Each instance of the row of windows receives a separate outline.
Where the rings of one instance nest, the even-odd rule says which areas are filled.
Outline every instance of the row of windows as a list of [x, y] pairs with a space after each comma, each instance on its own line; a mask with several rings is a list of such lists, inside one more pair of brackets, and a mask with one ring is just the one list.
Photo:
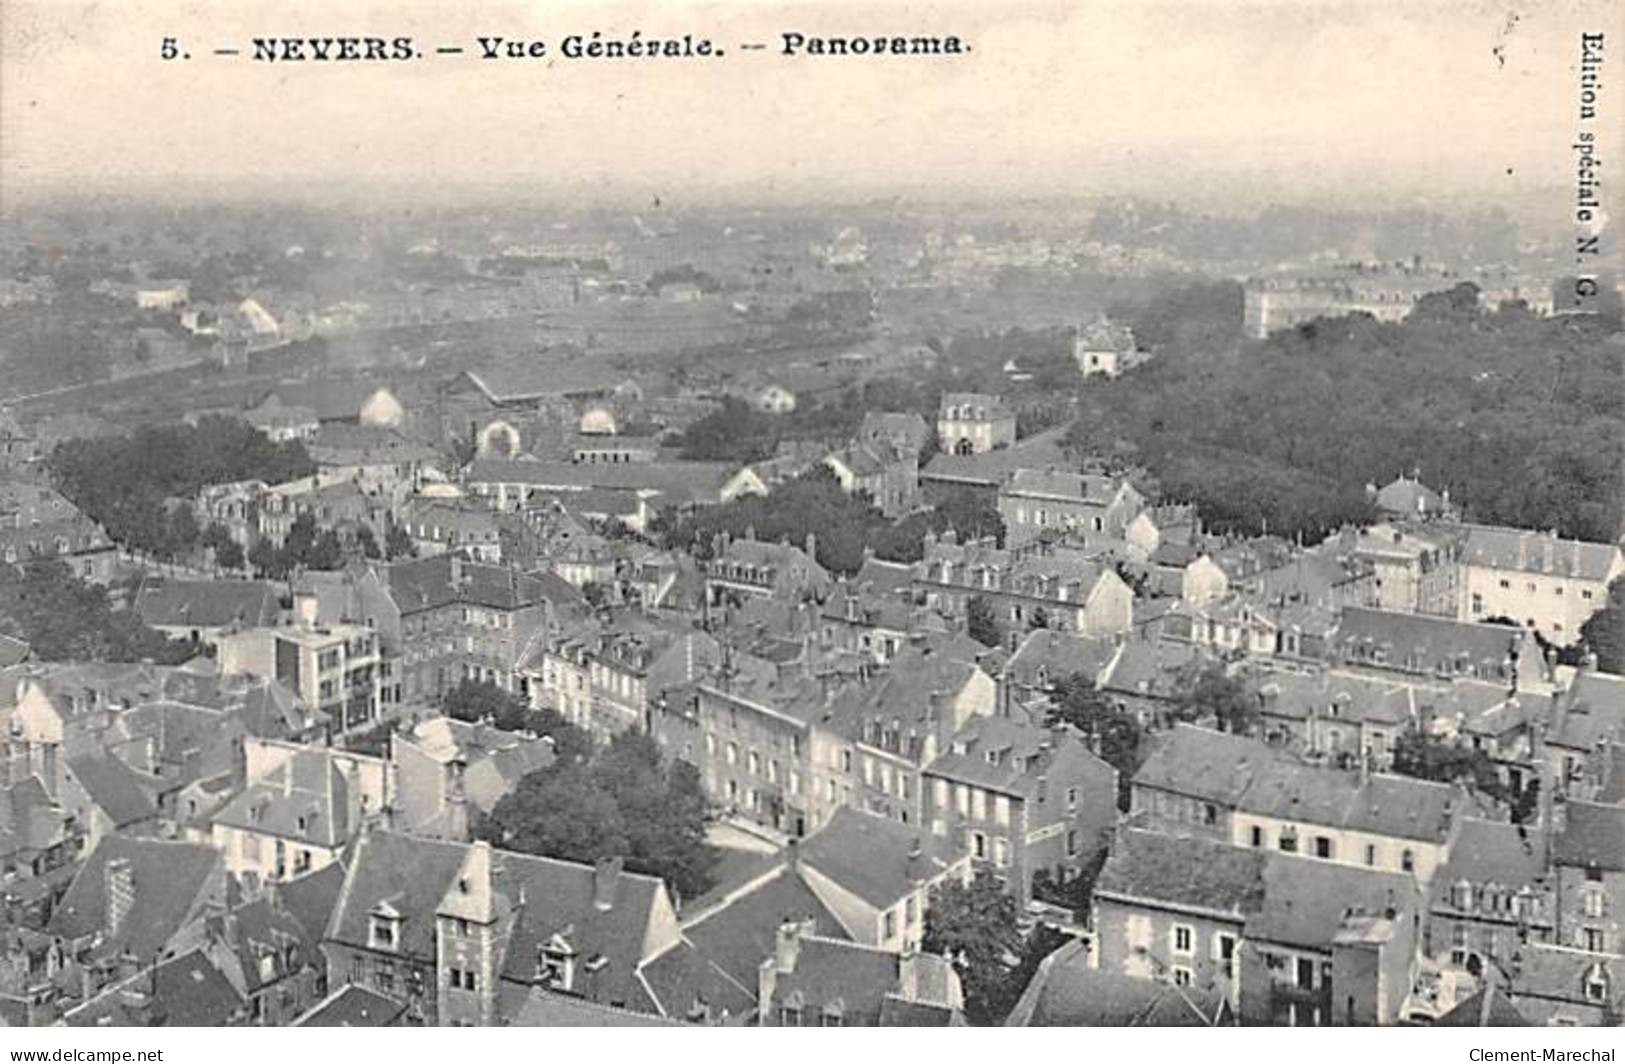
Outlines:
[[[1304, 851], [1307, 855], [1327, 860], [1336, 860], [1338, 856], [1336, 841], [1329, 836], [1316, 834], [1310, 838]], [[1296, 827], [1288, 826], [1281, 830], [1276, 841], [1277, 848], [1283, 853], [1300, 853], [1300, 838]], [[1400, 853], [1399, 870], [1410, 874], [1415, 871], [1415, 852], [1410, 848], [1404, 848]], [[1267, 844], [1267, 833], [1264, 827], [1254, 824], [1250, 829], [1250, 845], [1255, 848], [1264, 848]], [[1379, 852], [1376, 843], [1367, 843], [1364, 848], [1363, 863], [1369, 867], [1377, 867]]]

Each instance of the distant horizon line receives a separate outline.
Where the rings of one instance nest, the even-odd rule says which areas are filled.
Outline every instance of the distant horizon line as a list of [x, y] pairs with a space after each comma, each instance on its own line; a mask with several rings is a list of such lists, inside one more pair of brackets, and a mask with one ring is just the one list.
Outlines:
[[940, 182], [925, 186], [818, 188], [786, 187], [772, 180], [682, 188], [678, 183], [651, 182], [643, 189], [594, 181], [539, 182], [531, 175], [426, 182], [412, 177], [264, 176], [175, 175], [159, 177], [110, 176], [105, 178], [32, 177], [19, 180], [13, 175], [0, 183], [0, 214], [23, 208], [82, 205], [96, 201], [164, 207], [248, 207], [261, 206], [354, 207], [359, 200], [386, 211], [395, 206], [449, 210], [524, 206], [523, 199], [551, 201], [530, 205], [585, 210], [772, 210], [819, 207], [900, 205], [914, 210], [974, 206], [988, 209], [1056, 204], [1082, 205], [1121, 202], [1166, 204], [1191, 213], [1247, 216], [1273, 208], [1320, 208], [1330, 212], [1373, 213], [1423, 210], [1455, 217], [1499, 209], [1511, 217], [1566, 210], [1566, 185], [1528, 186], [1478, 194], [1432, 190], [1426, 193], [1374, 192], [1351, 196], [1314, 192], [1298, 184], [1293, 194], [1273, 194], [1253, 181], [1246, 193], [1172, 188], [1165, 182], [1154, 194], [1130, 186], [1068, 189], [1034, 187], [980, 193]]

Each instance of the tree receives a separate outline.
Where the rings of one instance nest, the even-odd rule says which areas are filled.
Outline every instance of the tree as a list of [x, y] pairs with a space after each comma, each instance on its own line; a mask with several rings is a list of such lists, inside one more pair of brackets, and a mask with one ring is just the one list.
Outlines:
[[267, 536], [256, 540], [247, 555], [247, 561], [261, 578], [276, 580], [286, 578], [291, 568], [288, 553], [284, 548], [278, 548]]
[[410, 536], [402, 526], [390, 520], [386, 534], [385, 550], [388, 558], [393, 560], [416, 557], [416, 547]]
[[464, 680], [442, 698], [441, 709], [444, 714], [454, 719], [472, 723], [488, 720], [495, 726], [505, 731], [520, 731], [528, 726], [532, 711], [522, 699], [491, 682]]
[[178, 664], [192, 656], [196, 649], [187, 641], [171, 640], [144, 624], [133, 611], [113, 609], [106, 588], [80, 580], [67, 566], [52, 558], [16, 566], [0, 564], [0, 631], [30, 643], [34, 657], [43, 661], [135, 662], [149, 658], [160, 664]]
[[356, 541], [363, 557], [367, 559], [379, 559], [383, 556], [371, 525], [362, 524], [359, 528], [356, 535]]
[[243, 568], [245, 561], [244, 551], [236, 541], [228, 539], [215, 549], [215, 563], [223, 568], [234, 570]]
[[1516, 797], [1501, 780], [1499, 769], [1485, 751], [1468, 748], [1446, 740], [1428, 735], [1414, 726], [1399, 734], [1395, 744], [1392, 768], [1395, 773], [1443, 783], [1462, 781], [1499, 801], [1514, 801]]
[[1238, 734], [1250, 734], [1259, 718], [1259, 709], [1244, 682], [1227, 674], [1222, 664], [1214, 662], [1186, 668], [1174, 700], [1176, 718], [1186, 721], [1196, 721], [1210, 714], [1215, 717], [1221, 729]]
[[1019, 995], [1012, 996], [1011, 970], [1019, 963], [1024, 942], [1018, 925], [1019, 909], [1014, 898], [990, 872], [983, 870], [966, 886], [952, 879], [933, 889], [926, 914], [922, 950], [948, 958], [958, 972], [964, 989], [966, 1017], [975, 1025], [993, 1026], [1001, 1022]]
[[58, 490], [122, 544], [171, 558], [196, 543], [196, 528], [188, 508], [165, 512], [166, 500], [190, 498], [203, 486], [257, 479], [274, 485], [310, 475], [316, 469], [300, 441], [277, 444], [239, 419], [206, 416], [193, 423], [142, 428], [124, 436], [66, 441], [53, 451], [48, 463]]
[[1006, 527], [992, 500], [985, 494], [965, 488], [956, 488], [945, 493], [934, 506], [930, 522], [932, 530], [939, 533], [950, 530], [954, 531], [962, 541], [976, 540], [992, 536], [996, 545], [1002, 547], [1005, 539]]
[[1625, 579], [1617, 579], [1610, 585], [1606, 605], [1585, 622], [1580, 629], [1580, 638], [1583, 645], [1596, 658], [1595, 667], [1606, 672], [1618, 674], [1625, 673]]
[[625, 858], [629, 851], [623, 818], [613, 796], [597, 785], [587, 765], [573, 764], [525, 774], [516, 789], [499, 800], [489, 816], [478, 817], [473, 829], [474, 836], [506, 849], [585, 863], [608, 857]]
[[627, 732], [597, 751], [590, 761], [563, 759], [527, 775], [516, 790], [499, 801], [489, 817], [482, 817], [475, 826], [475, 836], [510, 849], [583, 862], [609, 857], [622, 858], [630, 870], [662, 877], [680, 897], [701, 894], [715, 882], [712, 870], [720, 855], [704, 838], [709, 806], [692, 765], [665, 762], [655, 742], [640, 734]]
[[1055, 683], [1048, 720], [1050, 724], [1066, 724], [1082, 732], [1093, 750], [1116, 770], [1118, 775], [1118, 808], [1126, 813], [1130, 807], [1132, 779], [1141, 762], [1143, 736], [1141, 728], [1134, 718], [1121, 711], [1109, 697], [1099, 690], [1087, 673], [1072, 673]]
[[330, 529], [322, 531], [317, 537], [303, 562], [307, 568], [319, 570], [335, 570], [343, 564], [344, 557], [342, 544], [336, 532]]
[[1003, 637], [995, 617], [992, 605], [983, 596], [973, 596], [966, 603], [967, 633], [971, 638], [989, 647], [996, 647], [1002, 645]]
[[683, 762], [664, 763], [657, 743], [639, 731], [618, 735], [597, 757], [593, 769], [596, 783], [614, 797], [623, 818], [629, 846], [629, 867], [661, 877], [683, 897], [696, 896], [714, 883], [711, 870], [720, 856], [706, 841], [706, 819], [710, 809], [695, 768]]

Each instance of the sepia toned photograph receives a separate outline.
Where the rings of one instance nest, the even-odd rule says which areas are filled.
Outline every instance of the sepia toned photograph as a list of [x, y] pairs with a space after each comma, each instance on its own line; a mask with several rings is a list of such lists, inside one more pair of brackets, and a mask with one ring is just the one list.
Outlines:
[[[1625, 11], [1613, 0], [822, 0], [189, 0], [4, 0], [0, 20], [0, 1037], [12, 1061], [286, 1060], [299, 1035], [163, 1037], [151, 1028], [1247, 1027], [1255, 1061], [1272, 1027], [1548, 1028], [1535, 1037], [1458, 1035], [1441, 1060], [1614, 1062], [1625, 1015], [1625, 265], [1620, 245]], [[1219, 1043], [1145, 1031], [1140, 1053], [1208, 1052]], [[514, 1036], [459, 1033], [475, 1049], [519, 1051]]]

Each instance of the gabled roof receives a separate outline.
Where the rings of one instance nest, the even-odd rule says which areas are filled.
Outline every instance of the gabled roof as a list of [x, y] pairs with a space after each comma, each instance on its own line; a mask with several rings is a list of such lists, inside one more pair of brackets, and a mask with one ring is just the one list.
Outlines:
[[369, 947], [372, 914], [385, 904], [400, 916], [398, 953], [422, 959], [435, 956], [436, 914], [445, 910], [459, 915], [490, 912], [502, 941], [501, 974], [505, 980], [522, 984], [535, 981], [541, 947], [562, 938], [584, 963], [598, 957], [605, 961], [577, 979], [576, 992], [602, 1002], [622, 1002], [629, 1008], [655, 1009], [636, 974], [645, 954], [663, 885], [658, 878], [607, 868], [489, 849], [486, 845], [432, 841], [374, 828], [362, 834], [348, 862], [345, 883], [328, 929], [329, 940]]
[[1573, 867], [1592, 868], [1607, 872], [1625, 872], [1625, 806], [1598, 804], [1570, 799], [1565, 808], [1565, 824], [1555, 837], [1554, 859], [1557, 864]]
[[1469, 526], [1461, 555], [1461, 564], [1526, 573], [1568, 576], [1591, 581], [1605, 581], [1616, 572], [1621, 563], [1621, 548], [1616, 544], [1562, 539], [1551, 533], [1504, 527]]
[[112, 823], [116, 830], [156, 817], [158, 809], [134, 772], [116, 757], [100, 754], [68, 758], [68, 770], [90, 798]]
[[1481, 989], [1458, 1002], [1455, 1007], [1434, 1021], [1433, 1026], [1440, 1027], [1526, 1027], [1533, 1026], [1508, 999], [1505, 993], [1495, 983], [1489, 982]]
[[757, 969], [762, 959], [773, 952], [777, 930], [788, 920], [810, 924], [818, 935], [828, 938], [849, 938], [839, 919], [806, 884], [784, 857], [772, 858], [765, 868], [755, 869], [755, 876], [719, 897], [713, 892], [692, 909], [685, 909], [683, 927], [685, 938], [714, 966], [754, 999]]
[[292, 1022], [292, 1026], [311, 1027], [381, 1027], [397, 1025], [406, 1010], [406, 1004], [355, 984], [345, 984]]
[[1214, 1026], [1224, 1006], [1221, 997], [1212, 990], [1176, 987], [1164, 981], [1118, 974], [1090, 967], [1088, 949], [1082, 941], [1066, 944], [1044, 961], [1032, 984], [1006, 1026], [1179, 1027]]
[[358, 797], [328, 748], [295, 749], [286, 761], [267, 772], [263, 778], [248, 784], [214, 816], [214, 824], [291, 839], [330, 850], [342, 847], [360, 827]]
[[[849, 942], [802, 934], [798, 943], [793, 971], [777, 973], [773, 1005], [780, 1009], [788, 1002], [798, 1002], [809, 1024], [830, 1008], [839, 1008], [842, 1026], [878, 1026], [887, 997], [900, 989], [900, 955]], [[946, 968], [946, 962], [930, 954], [917, 954], [916, 962]]]
[[[50, 932], [70, 940], [100, 934], [99, 956], [127, 952], [146, 960], [154, 958], [184, 924], [210, 885], [211, 878], [222, 866], [222, 855], [214, 847], [183, 842], [112, 835], [105, 837], [81, 867], [49, 923]], [[114, 934], [108, 935], [108, 864], [115, 860], [128, 860], [133, 899]]]
[[1142, 901], [1195, 907], [1234, 915], [1238, 920], [1260, 910], [1264, 903], [1263, 873], [1269, 856], [1263, 851], [1235, 847], [1213, 839], [1176, 837], [1141, 829], [1122, 830], [1096, 882], [1096, 894], [1118, 895]]
[[797, 859], [805, 867], [816, 871], [878, 910], [890, 908], [924, 884], [942, 876], [965, 858], [962, 852], [930, 833], [887, 818], [842, 806], [823, 828], [798, 843]]
[[1020, 494], [1087, 503], [1099, 506], [1109, 505], [1126, 485], [1109, 477], [1084, 473], [1059, 471], [1053, 468], [1024, 468], [1017, 470], [1003, 490], [1007, 494]]
[[1247, 938], [1309, 949], [1328, 950], [1337, 936], [1353, 930], [1363, 941], [1384, 941], [1392, 929], [1382, 924], [1407, 916], [1417, 908], [1417, 886], [1412, 876], [1272, 851], [1268, 857], [1264, 873], [1262, 908], [1248, 916], [1245, 932]]
[[1116, 770], [1089, 751], [1076, 736], [1065, 731], [1054, 731], [1011, 717], [973, 715], [925, 770], [931, 775], [1022, 798], [1033, 797], [1063, 751], [1070, 778], [1087, 777], [1086, 785], [1115, 794]]
[[201, 949], [195, 949], [110, 986], [93, 999], [66, 1014], [63, 1021], [70, 1027], [118, 1026], [219, 1027], [232, 1023], [244, 1011], [244, 999]]
[[[434, 557], [401, 562], [388, 566], [388, 588], [402, 614], [462, 603], [499, 609], [514, 610], [536, 605], [549, 598], [547, 583], [537, 576], [519, 573], [506, 567], [469, 561], [442, 554]], [[462, 583], [453, 582], [454, 570], [460, 570]]]
[[1473, 818], [1463, 818], [1451, 846], [1448, 860], [1434, 878], [1443, 890], [1463, 880], [1474, 884], [1495, 883], [1514, 890], [1536, 884], [1546, 873], [1546, 843], [1543, 829]]

